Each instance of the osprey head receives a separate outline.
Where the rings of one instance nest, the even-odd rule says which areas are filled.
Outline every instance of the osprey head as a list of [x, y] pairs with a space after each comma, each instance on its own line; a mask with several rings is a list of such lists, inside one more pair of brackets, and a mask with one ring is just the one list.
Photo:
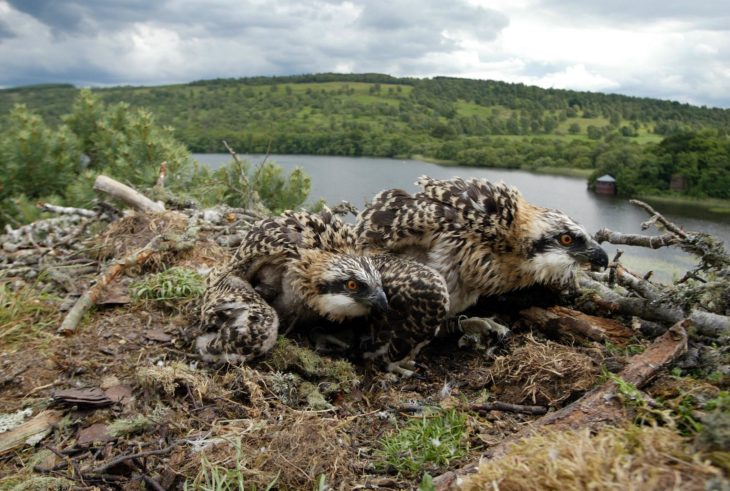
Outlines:
[[309, 293], [306, 302], [319, 314], [331, 320], [337, 321], [369, 314], [372, 309], [383, 311], [387, 310], [388, 304], [383, 288], [380, 274], [371, 259], [364, 256], [316, 251], [310, 251], [308, 259], [312, 261], [306, 273]]
[[606, 253], [582, 226], [560, 211], [531, 206], [532, 210], [531, 217], [524, 223], [527, 240], [526, 248], [527, 261], [523, 266], [534, 278], [534, 283], [566, 283], [575, 273], [577, 269], [584, 265], [589, 265], [594, 268], [605, 268], [608, 264], [608, 257]]

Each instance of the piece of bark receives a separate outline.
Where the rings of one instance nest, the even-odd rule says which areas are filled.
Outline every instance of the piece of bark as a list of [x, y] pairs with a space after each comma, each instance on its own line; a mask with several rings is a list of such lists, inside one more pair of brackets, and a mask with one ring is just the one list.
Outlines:
[[[609, 381], [595, 388], [573, 403], [559, 410], [546, 415], [512, 437], [489, 449], [485, 457], [492, 458], [504, 455], [512, 442], [530, 436], [540, 429], [547, 427], [556, 430], [564, 430], [588, 427], [594, 429], [609, 424], [616, 424], [626, 419], [625, 409], [620, 403], [615, 382]], [[691, 321], [684, 320], [671, 327], [668, 331], [658, 338], [643, 352], [631, 358], [629, 363], [619, 376], [624, 381], [639, 388], [651, 381], [660, 371], [686, 352], [688, 336], [686, 330]], [[434, 478], [435, 490], [442, 491], [450, 490], [459, 477], [476, 472], [479, 465], [476, 461], [456, 471], [451, 471]]]
[[133, 394], [132, 389], [128, 386], [119, 384], [108, 388], [103, 391], [107, 397], [114, 403], [121, 403], [125, 405], [132, 401]]
[[602, 342], [607, 340], [622, 346], [626, 345], [634, 334], [631, 329], [613, 320], [589, 315], [562, 306], [554, 306], [547, 309], [532, 307], [521, 311], [520, 315], [541, 330], [548, 332], [557, 332], [574, 334]]
[[99, 388], [90, 388], [86, 389], [67, 389], [55, 391], [51, 394], [54, 401], [73, 405], [80, 405], [96, 407], [101, 407], [113, 404], [112, 400]]
[[144, 332], [144, 337], [150, 340], [159, 342], [164, 343], [172, 341], [174, 337], [167, 333], [161, 328], [154, 328]]
[[98, 277], [94, 285], [85, 292], [77, 301], [67, 314], [57, 332], [58, 334], [67, 335], [73, 334], [85, 312], [89, 309], [97, 302], [106, 286], [123, 271], [131, 267], [140, 265], [147, 261], [154, 253], [158, 251], [158, 244], [161, 240], [161, 236], [156, 236], [143, 248], [110, 265], [105, 272]]
[[24, 423], [7, 432], [0, 434], [0, 455], [21, 447], [26, 444], [31, 445], [35, 445], [52, 431], [53, 427], [59, 422], [63, 415], [63, 411], [53, 410], [45, 410]]
[[113, 197], [118, 199], [130, 207], [143, 212], [161, 212], [166, 209], [162, 203], [153, 201], [132, 188], [113, 179], [103, 175], [99, 175], [96, 179], [93, 187], [94, 189], [108, 194]]

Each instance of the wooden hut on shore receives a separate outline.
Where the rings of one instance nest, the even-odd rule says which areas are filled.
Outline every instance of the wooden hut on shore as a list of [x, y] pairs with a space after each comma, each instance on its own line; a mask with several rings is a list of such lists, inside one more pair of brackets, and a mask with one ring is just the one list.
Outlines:
[[596, 179], [595, 184], [595, 192], [599, 194], [612, 195], [616, 195], [616, 179], [607, 174]]

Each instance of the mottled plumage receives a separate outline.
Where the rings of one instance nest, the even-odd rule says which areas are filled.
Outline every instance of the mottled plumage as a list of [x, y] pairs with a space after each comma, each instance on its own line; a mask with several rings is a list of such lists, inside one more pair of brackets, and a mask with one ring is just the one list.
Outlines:
[[[389, 255], [365, 256], [358, 251], [355, 229], [326, 209], [320, 213], [288, 212], [278, 217], [266, 219], [256, 224], [244, 234], [241, 245], [219, 279], [213, 281], [210, 289], [213, 293], [220, 285], [225, 287], [228, 275], [237, 276], [250, 283], [259, 297], [250, 300], [257, 303], [265, 302], [275, 310], [283, 328], [287, 329], [295, 325], [312, 324], [324, 320], [338, 322], [358, 318], [362, 321], [375, 356], [382, 356], [387, 365], [395, 354], [407, 352], [420, 343], [431, 338], [441, 327], [448, 311], [448, 292], [443, 278], [433, 269], [415, 262]], [[253, 351], [256, 347], [234, 346], [227, 350]]]
[[327, 209], [319, 214], [304, 212], [287, 212], [280, 216], [263, 220], [244, 233], [241, 245], [232, 259], [231, 268], [254, 286], [257, 292], [278, 311], [284, 327], [321, 318], [337, 322], [368, 314], [372, 308], [385, 309], [387, 305], [379, 272], [370, 258], [357, 254], [353, 231]]
[[[201, 330], [195, 340], [195, 347], [205, 361], [235, 363], [244, 362], [266, 353], [273, 347], [277, 337], [279, 321], [277, 314], [246, 281], [232, 274], [228, 274], [225, 278], [220, 278], [215, 288], [208, 288], [204, 297], [199, 326]], [[214, 272], [213, 277], [218, 279]]]
[[417, 182], [424, 190], [414, 195], [398, 189], [383, 191], [358, 216], [356, 228], [360, 248], [371, 254], [388, 252], [416, 260], [431, 267], [445, 278], [450, 297], [450, 313], [458, 313], [475, 303], [479, 296], [499, 294], [536, 284], [565, 283], [571, 278], [581, 263], [589, 262], [599, 266], [607, 266], [607, 255], [582, 227], [562, 212], [533, 205], [524, 200], [517, 190], [502, 183], [496, 184], [478, 179], [435, 180], [424, 176]]

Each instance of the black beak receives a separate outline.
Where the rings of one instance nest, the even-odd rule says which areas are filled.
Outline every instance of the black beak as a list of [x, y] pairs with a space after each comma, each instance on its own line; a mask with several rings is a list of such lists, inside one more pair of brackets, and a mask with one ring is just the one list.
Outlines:
[[600, 246], [597, 242], [591, 241], [586, 245], [586, 248], [580, 251], [575, 251], [573, 254], [580, 262], [588, 262], [595, 268], [603, 269], [607, 267], [609, 261], [607, 253]]
[[607, 253], [600, 246], [596, 245], [596, 246], [589, 249], [587, 256], [592, 266], [602, 269], [607, 267], [609, 261]]
[[386, 312], [389, 306], [388, 303], [387, 298], [383, 290], [379, 288], [371, 295], [370, 300], [371, 304], [376, 311], [381, 312]]

